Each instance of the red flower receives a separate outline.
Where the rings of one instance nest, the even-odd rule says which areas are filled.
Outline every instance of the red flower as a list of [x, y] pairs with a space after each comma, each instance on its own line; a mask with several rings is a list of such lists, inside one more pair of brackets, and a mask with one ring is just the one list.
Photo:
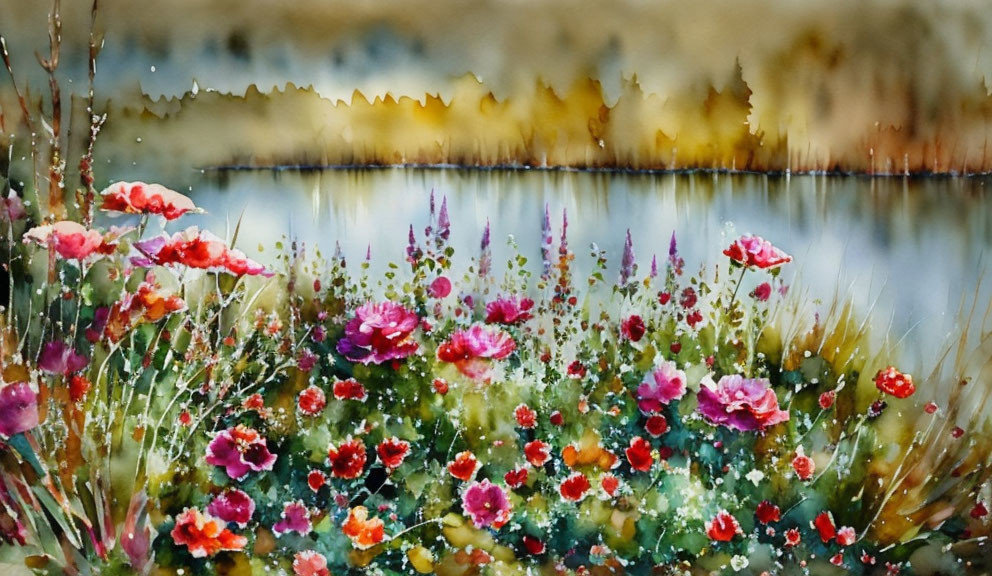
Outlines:
[[975, 519], [978, 519], [986, 516], [989, 512], [986, 506], [982, 501], [978, 501], [975, 505], [970, 512], [970, 516]]
[[836, 398], [836, 392], [832, 390], [820, 394], [818, 402], [821, 409], [826, 410], [833, 406]]
[[194, 226], [170, 236], [161, 236], [136, 242], [134, 246], [144, 257], [132, 258], [132, 264], [143, 267], [150, 267], [154, 265], [182, 265], [192, 268], [227, 272], [237, 276], [248, 275], [260, 275], [271, 276], [264, 266], [250, 259], [241, 251], [229, 248], [221, 239], [207, 231], [201, 231]]
[[326, 476], [321, 470], [312, 470], [308, 475], [307, 482], [310, 489], [314, 492], [318, 492], [326, 483]]
[[491, 324], [495, 323], [507, 325], [514, 325], [523, 323], [530, 319], [532, 315], [529, 311], [534, 305], [534, 301], [528, 298], [518, 299], [515, 295], [508, 298], [499, 297], [495, 300], [486, 304], [486, 317], [485, 322]]
[[635, 436], [630, 442], [629, 447], [625, 449], [625, 453], [632, 468], [637, 471], [648, 471], [651, 467], [653, 463], [652, 448], [649, 442], [639, 436]]
[[73, 375], [70, 380], [69, 386], [70, 398], [72, 402], [77, 403], [84, 399], [91, 386], [90, 381], [85, 377], [81, 375]]
[[387, 469], [391, 470], [399, 467], [410, 452], [410, 444], [394, 436], [385, 440], [378, 445], [376, 449], [379, 458]]
[[174, 220], [188, 212], [197, 210], [192, 200], [184, 195], [157, 184], [147, 184], [143, 182], [117, 182], [101, 192], [103, 203], [101, 209], [105, 211], [117, 212], [129, 214], [155, 214], [163, 216], [167, 220]]
[[759, 236], [743, 235], [722, 252], [734, 262], [748, 267], [756, 267], [762, 269], [771, 269], [776, 268], [792, 260], [790, 256]]
[[447, 465], [447, 469], [452, 476], [460, 480], [466, 481], [470, 480], [480, 466], [479, 462], [472, 452], [468, 451], [464, 451], [455, 456], [454, 460]]
[[358, 506], [349, 510], [349, 514], [342, 526], [342, 532], [351, 539], [353, 547], [364, 551], [382, 542], [385, 538], [383, 521], [378, 518], [368, 518], [368, 508], [362, 506]]
[[621, 330], [623, 335], [632, 342], [638, 342], [644, 335], [646, 331], [646, 327], [642, 318], [638, 315], [632, 315], [621, 322]]
[[537, 412], [529, 407], [525, 404], [520, 404], [515, 409], [514, 414], [517, 422], [520, 427], [527, 429], [531, 429], [536, 426]]
[[522, 542], [528, 555], [539, 555], [544, 553], [546, 549], [544, 542], [528, 535], [524, 535], [522, 538]]
[[667, 421], [664, 416], [658, 415], [654, 415], [649, 417], [645, 425], [646, 430], [652, 437], [659, 437], [669, 430]]
[[742, 530], [735, 517], [725, 510], [720, 510], [712, 520], [705, 523], [706, 534], [711, 540], [716, 541], [729, 542], [738, 534], [742, 534]]
[[817, 530], [822, 541], [825, 543], [829, 542], [834, 539], [837, 533], [835, 524], [832, 515], [828, 510], [820, 513], [814, 520], [811, 526]]
[[579, 472], [575, 472], [563, 481], [559, 489], [560, 494], [566, 499], [572, 501], [577, 502], [582, 500], [587, 492], [591, 487], [589, 480], [585, 475]]
[[536, 467], [542, 466], [546, 463], [550, 456], [550, 445], [540, 440], [535, 440], [526, 444], [524, 448], [525, 457], [530, 464]]
[[332, 445], [328, 451], [328, 456], [330, 463], [332, 476], [339, 478], [352, 479], [359, 477], [363, 470], [366, 460], [366, 451], [364, 443], [359, 439], [350, 439], [336, 447]]
[[855, 531], [853, 527], [846, 526], [839, 529], [837, 532], [836, 540], [839, 545], [844, 547], [852, 545], [857, 540]]
[[768, 524], [774, 522], [778, 522], [781, 518], [780, 508], [766, 499], [758, 504], [755, 514], [759, 522], [763, 524]]
[[333, 393], [336, 399], [341, 400], [357, 400], [363, 403], [367, 398], [367, 392], [363, 385], [354, 379], [348, 379], [346, 380], [340, 380], [334, 383], [333, 388]]
[[792, 466], [800, 480], [806, 481], [811, 479], [815, 470], [815, 462], [803, 453], [801, 446], [796, 455], [792, 461]]
[[308, 416], [317, 416], [323, 411], [326, 405], [326, 397], [323, 391], [318, 387], [311, 385], [300, 393], [298, 400], [298, 407], [301, 413]]
[[550, 414], [549, 419], [550, 423], [555, 426], [561, 426], [564, 424], [564, 420], [563, 416], [560, 411], [556, 410]]
[[174, 543], [179, 546], [186, 546], [193, 558], [202, 558], [211, 556], [223, 550], [235, 551], [242, 550], [248, 542], [244, 536], [237, 535], [226, 529], [223, 521], [201, 512], [194, 508], [189, 508], [177, 516], [175, 526], [171, 532]]
[[764, 282], [755, 288], [753, 294], [756, 299], [763, 302], [768, 300], [771, 294], [772, 288], [768, 282]]
[[619, 479], [611, 473], [603, 474], [601, 481], [601, 486], [607, 495], [611, 496], [611, 497], [615, 495], [619, 487]]
[[785, 537], [785, 543], [784, 543], [786, 547], [794, 547], [799, 545], [801, 541], [801, 536], [799, 530], [795, 528], [787, 529], [784, 535]]
[[901, 373], [894, 367], [890, 366], [884, 370], [879, 371], [875, 378], [876, 387], [882, 392], [901, 399], [907, 398], [915, 392], [915, 387], [911, 375]]
[[445, 380], [440, 378], [435, 378], [432, 384], [433, 388], [438, 394], [442, 395], [446, 395], [449, 390], [449, 385]]
[[524, 485], [527, 481], [529, 474], [527, 468], [517, 468], [507, 472], [504, 476], [504, 481], [510, 488], [515, 489]]
[[578, 359], [568, 365], [567, 369], [567, 373], [568, 377], [575, 379], [580, 379], [584, 378], [587, 372], [586, 368]]
[[490, 376], [491, 361], [506, 359], [516, 348], [516, 343], [510, 335], [498, 329], [493, 329], [477, 324], [465, 330], [457, 330], [450, 336], [449, 340], [441, 344], [437, 350], [437, 357], [440, 361], [454, 364], [459, 371], [470, 378], [478, 380], [488, 380]]

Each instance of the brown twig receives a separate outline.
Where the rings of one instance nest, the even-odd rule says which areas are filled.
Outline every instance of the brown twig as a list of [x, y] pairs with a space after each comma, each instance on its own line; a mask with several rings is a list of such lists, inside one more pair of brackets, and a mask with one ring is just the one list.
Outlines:
[[48, 73], [51, 98], [51, 120], [50, 127], [51, 135], [49, 157], [49, 209], [52, 215], [61, 218], [64, 214], [63, 190], [64, 186], [64, 170], [62, 156], [62, 113], [61, 92], [56, 73], [59, 64], [62, 26], [60, 12], [60, 0], [54, 0], [52, 11], [49, 18], [49, 55], [47, 59], [36, 53], [36, 58], [43, 69]]

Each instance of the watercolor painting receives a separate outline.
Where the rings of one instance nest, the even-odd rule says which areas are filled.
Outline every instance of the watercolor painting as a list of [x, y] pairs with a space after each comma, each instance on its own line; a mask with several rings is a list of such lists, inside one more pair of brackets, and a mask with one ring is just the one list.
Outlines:
[[576, 575], [979, 575], [992, 573], [992, 192], [992, 14], [982, 1], [663, 1], [194, 0], [0, 0], [0, 574], [85, 576]]

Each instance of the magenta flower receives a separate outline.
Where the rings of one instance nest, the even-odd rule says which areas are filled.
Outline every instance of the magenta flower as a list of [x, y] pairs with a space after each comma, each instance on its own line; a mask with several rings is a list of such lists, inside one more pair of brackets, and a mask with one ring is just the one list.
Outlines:
[[474, 379], [485, 379], [489, 376], [490, 361], [503, 359], [510, 355], [516, 348], [516, 344], [510, 335], [501, 330], [488, 328], [482, 325], [476, 324], [465, 330], [458, 330], [453, 333], [447, 342], [442, 343], [437, 350], [437, 358], [444, 362], [453, 363], [462, 374]]
[[337, 343], [337, 350], [350, 361], [365, 364], [380, 364], [387, 361], [403, 359], [417, 352], [418, 345], [412, 338], [412, 334], [419, 322], [417, 315], [399, 304], [389, 301], [378, 303], [367, 302], [355, 311], [355, 316], [345, 325], [345, 336]]
[[95, 255], [107, 254], [113, 251], [116, 245], [106, 242], [100, 231], [89, 229], [74, 221], [65, 220], [50, 224], [33, 227], [24, 234], [23, 239], [26, 244], [30, 242], [46, 247], [65, 259], [83, 261]]
[[255, 503], [249, 495], [241, 490], [232, 488], [224, 492], [213, 499], [207, 509], [208, 513], [226, 522], [238, 524], [243, 529], [250, 520], [255, 510]]
[[529, 311], [533, 308], [534, 304], [533, 300], [526, 298], [520, 299], [516, 296], [511, 296], [507, 298], [500, 297], [486, 304], [486, 323], [495, 324], [514, 325], [523, 323], [533, 317]]
[[7, 438], [19, 433], [25, 432], [34, 428], [39, 425], [39, 417], [37, 401], [37, 395], [27, 382], [17, 382], [0, 387], [0, 434]]
[[506, 494], [502, 488], [486, 479], [480, 482], [474, 482], [469, 485], [463, 494], [462, 501], [463, 509], [472, 521], [476, 528], [492, 527], [497, 529], [509, 522], [511, 511], [511, 505]]
[[452, 289], [452, 285], [449, 279], [444, 276], [438, 276], [430, 285], [429, 292], [432, 298], [441, 299], [447, 297], [450, 293]]
[[61, 341], [52, 341], [44, 344], [43, 348], [40, 355], [38, 366], [41, 370], [53, 374], [67, 374], [79, 371], [87, 366], [88, 360], [83, 356], [75, 351], [68, 343]]
[[191, 227], [170, 236], [162, 235], [137, 242], [133, 245], [141, 255], [130, 258], [132, 264], [141, 267], [182, 265], [191, 268], [201, 269], [213, 272], [226, 272], [237, 276], [250, 275], [273, 276], [262, 264], [250, 259], [241, 251], [228, 247], [224, 241], [210, 232], [200, 230], [196, 227]]
[[741, 431], [762, 431], [771, 426], [789, 420], [789, 413], [779, 409], [778, 400], [767, 379], [748, 379], [738, 375], [728, 375], [721, 378], [715, 386], [702, 385], [697, 395], [698, 410], [709, 423], [723, 426]]
[[277, 537], [289, 532], [294, 531], [303, 536], [307, 535], [312, 529], [312, 524], [310, 518], [310, 513], [306, 506], [300, 501], [284, 503], [284, 509], [281, 515], [281, 519], [273, 525], [273, 531]]
[[686, 374], [677, 368], [674, 362], [664, 361], [661, 365], [645, 377], [644, 381], [639, 385], [637, 392], [639, 409], [645, 413], [649, 413], [661, 411], [663, 406], [681, 398], [686, 394]]
[[23, 218], [26, 214], [22, 200], [11, 190], [6, 198], [0, 198], [0, 221], [12, 222]]
[[256, 471], [271, 470], [276, 460], [276, 455], [270, 453], [267, 448], [266, 441], [255, 429], [241, 425], [219, 432], [207, 447], [206, 462], [212, 465], [224, 467], [228, 476], [236, 481], [245, 477], [249, 472]]

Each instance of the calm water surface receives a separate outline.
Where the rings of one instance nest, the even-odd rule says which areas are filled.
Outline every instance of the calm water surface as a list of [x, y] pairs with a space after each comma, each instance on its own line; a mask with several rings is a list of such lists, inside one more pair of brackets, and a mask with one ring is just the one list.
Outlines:
[[[511, 234], [532, 263], [539, 266], [540, 224], [545, 204], [550, 206], [557, 235], [562, 210], [569, 211], [569, 241], [580, 267], [590, 269], [589, 244], [595, 242], [609, 253], [613, 270], [618, 267], [626, 229], [630, 229], [640, 269], [646, 272], [654, 253], [663, 263], [673, 230], [688, 267], [726, 263], [720, 251], [739, 233], [763, 235], [796, 257], [783, 277], [804, 287], [813, 298], [830, 299], [839, 288], [865, 307], [877, 297], [875, 321], [882, 328], [891, 320], [896, 336], [912, 328], [906, 350], [932, 353], [937, 343], [956, 327], [959, 302], [977, 289], [984, 305], [992, 300], [992, 288], [987, 255], [992, 244], [992, 200], [988, 188], [991, 180], [982, 178], [874, 179], [857, 177], [732, 175], [699, 173], [659, 175], [536, 171], [503, 172], [419, 169], [386, 169], [353, 171], [204, 173], [191, 185], [192, 197], [209, 212], [193, 218], [194, 223], [223, 234], [244, 213], [239, 247], [264, 261], [273, 257], [272, 245], [289, 234], [330, 254], [336, 241], [352, 261], [360, 259], [371, 244], [374, 270], [382, 270], [388, 261], [402, 262], [409, 223], [420, 232], [427, 223], [430, 191], [446, 197], [453, 224], [451, 241], [460, 253], [459, 262], [478, 254], [479, 241], [487, 221], [491, 222], [495, 262], [503, 261], [508, 252], [505, 240]], [[269, 249], [258, 254], [259, 244]]]

